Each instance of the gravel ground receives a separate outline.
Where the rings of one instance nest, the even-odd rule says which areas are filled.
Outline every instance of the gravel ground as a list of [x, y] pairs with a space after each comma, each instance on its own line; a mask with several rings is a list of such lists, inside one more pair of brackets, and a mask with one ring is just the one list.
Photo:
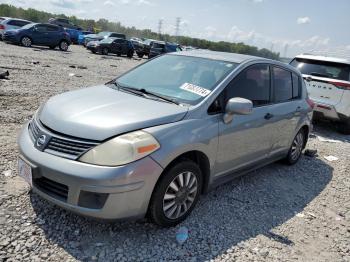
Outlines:
[[[265, 167], [217, 188], [201, 198], [195, 210], [181, 226], [186, 226], [190, 231], [188, 240], [182, 245], [177, 244], [175, 237], [178, 227], [165, 230], [145, 221], [105, 223], [89, 220], [65, 211], [52, 205], [29, 192], [27, 185], [17, 176], [16, 165], [17, 150], [16, 137], [19, 128], [48, 97], [65, 91], [106, 82], [122, 72], [139, 64], [141, 60], [116, 57], [104, 57], [91, 54], [81, 47], [73, 46], [67, 53], [41, 48], [29, 49], [0, 43], [0, 71], [5, 67], [11, 68], [9, 80], [0, 80], [0, 231], [0, 261], [191, 261], [290, 261], [294, 260], [307, 261], [350, 261], [350, 137], [337, 134], [330, 125], [325, 123], [316, 127], [307, 147], [318, 150], [318, 157], [304, 156], [297, 165], [290, 167], [277, 163]], [[323, 158], [330, 155], [338, 157], [337, 161], [330, 162]], [[337, 140], [333, 143], [321, 141], [318, 136]], [[85, 69], [68, 67], [73, 65], [88, 67]]]

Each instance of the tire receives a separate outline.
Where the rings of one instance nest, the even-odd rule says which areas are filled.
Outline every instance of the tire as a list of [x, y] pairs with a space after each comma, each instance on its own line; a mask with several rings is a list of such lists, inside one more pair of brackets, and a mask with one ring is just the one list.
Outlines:
[[22, 46], [26, 47], [30, 47], [32, 45], [32, 41], [30, 37], [24, 36], [21, 38], [21, 42]]
[[142, 53], [137, 53], [137, 55], [139, 58], [143, 58], [144, 54]]
[[101, 54], [104, 55], [108, 55], [109, 53], [109, 52], [108, 48], [105, 47], [101, 49]]
[[95, 54], [96, 54], [96, 51], [95, 50], [91, 50], [92, 53]]
[[350, 119], [348, 119], [342, 122], [338, 123], [337, 128], [338, 132], [346, 135], [350, 135]]
[[59, 44], [59, 49], [62, 51], [67, 51], [69, 46], [68, 42], [64, 40], [62, 40]]
[[293, 140], [292, 144], [285, 159], [284, 160], [285, 163], [289, 165], [293, 165], [297, 163], [300, 158], [302, 154], [302, 151], [304, 147], [306, 139], [306, 137], [305, 133], [303, 129], [301, 129], [297, 134]]
[[165, 172], [160, 179], [155, 187], [151, 200], [148, 213], [151, 220], [156, 224], [165, 227], [172, 227], [183, 221], [191, 212], [195, 206], [201, 194], [202, 182], [202, 176], [200, 168], [193, 162], [189, 160], [185, 160], [174, 165], [167, 170]]
[[49, 46], [50, 49], [55, 49], [57, 47], [55, 46]]
[[128, 59], [129, 58], [132, 58], [134, 54], [134, 51], [133, 50], [129, 50], [127, 54]]
[[121, 53], [116, 53], [119, 58], [121, 55]]

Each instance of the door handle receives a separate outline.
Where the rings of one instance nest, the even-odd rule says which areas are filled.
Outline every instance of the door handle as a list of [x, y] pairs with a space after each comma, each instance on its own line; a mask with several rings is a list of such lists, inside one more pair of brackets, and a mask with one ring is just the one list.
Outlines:
[[270, 113], [268, 113], [263, 117], [267, 120], [271, 119], [274, 115]]

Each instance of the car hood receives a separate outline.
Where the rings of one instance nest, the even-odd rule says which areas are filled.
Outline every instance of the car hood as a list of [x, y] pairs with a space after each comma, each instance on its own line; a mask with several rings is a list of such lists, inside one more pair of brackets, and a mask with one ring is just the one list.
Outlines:
[[60, 133], [75, 137], [102, 141], [108, 138], [127, 132], [178, 121], [184, 118], [189, 108], [183, 106], [145, 98], [132, 94], [119, 91], [105, 85], [93, 87], [82, 89], [65, 93], [55, 96], [48, 100], [44, 106], [39, 110], [39, 119], [48, 128]]

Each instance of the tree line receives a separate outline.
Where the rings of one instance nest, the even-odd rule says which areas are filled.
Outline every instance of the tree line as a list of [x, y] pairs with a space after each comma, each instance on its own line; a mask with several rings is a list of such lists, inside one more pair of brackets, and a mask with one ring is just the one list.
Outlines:
[[150, 39], [160, 40], [172, 42], [176, 42], [182, 45], [192, 46], [203, 49], [207, 49], [215, 51], [231, 52], [236, 53], [253, 55], [278, 60], [280, 59], [280, 54], [269, 50], [265, 48], [260, 49], [254, 46], [248, 45], [241, 42], [237, 43], [222, 41], [216, 42], [203, 39], [188, 37], [190, 36], [174, 36], [167, 34], [159, 34], [149, 29], [145, 29], [141, 30], [134, 27], [135, 26], [130, 27], [124, 26], [119, 22], [111, 22], [106, 19], [92, 20], [94, 19], [80, 19], [75, 16], [67, 16], [63, 14], [54, 14], [38, 10], [31, 8], [25, 9], [6, 4], [0, 4], [0, 16], [5, 16], [19, 18], [29, 20], [35, 22], [47, 22], [50, 18], [57, 17], [69, 19], [73, 23], [85, 29], [92, 28], [97, 32], [102, 31], [112, 31], [122, 33], [129, 37], [149, 38]]

